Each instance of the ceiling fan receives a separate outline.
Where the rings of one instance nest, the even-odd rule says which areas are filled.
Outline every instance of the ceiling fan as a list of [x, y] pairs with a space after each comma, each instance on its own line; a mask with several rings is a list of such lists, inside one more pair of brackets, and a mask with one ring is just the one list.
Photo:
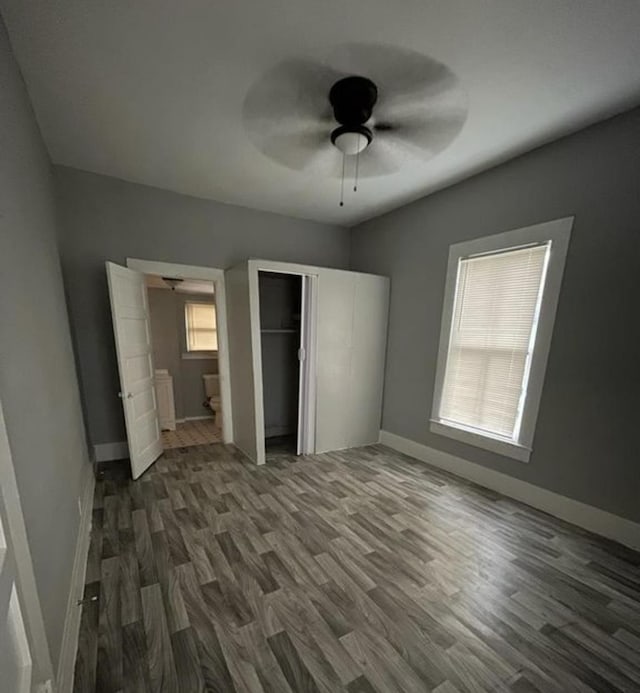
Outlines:
[[348, 44], [314, 60], [289, 59], [268, 70], [249, 90], [243, 106], [243, 123], [249, 138], [266, 156], [289, 168], [324, 177], [344, 178], [347, 164], [354, 168], [354, 190], [358, 179], [385, 175], [428, 160], [448, 146], [462, 129], [467, 115], [467, 97], [454, 73], [443, 64], [421, 53], [380, 44]]

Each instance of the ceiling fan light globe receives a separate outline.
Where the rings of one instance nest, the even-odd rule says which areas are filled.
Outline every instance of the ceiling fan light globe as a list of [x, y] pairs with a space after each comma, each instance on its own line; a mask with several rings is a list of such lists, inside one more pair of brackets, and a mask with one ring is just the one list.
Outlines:
[[343, 128], [338, 128], [339, 132], [335, 130], [332, 136], [332, 142], [337, 149], [345, 155], [350, 156], [361, 153], [371, 143], [371, 136], [359, 131], [347, 130]]

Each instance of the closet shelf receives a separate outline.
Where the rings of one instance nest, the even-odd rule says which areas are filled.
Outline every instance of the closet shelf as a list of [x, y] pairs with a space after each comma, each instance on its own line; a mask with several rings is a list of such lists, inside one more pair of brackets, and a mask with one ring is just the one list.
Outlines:
[[283, 328], [281, 329], [260, 329], [261, 333], [276, 334], [287, 334], [296, 333], [299, 331], [295, 329], [289, 329]]

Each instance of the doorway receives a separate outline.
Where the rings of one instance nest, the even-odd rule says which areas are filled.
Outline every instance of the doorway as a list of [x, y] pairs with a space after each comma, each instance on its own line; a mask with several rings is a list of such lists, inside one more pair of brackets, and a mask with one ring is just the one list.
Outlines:
[[222, 442], [222, 428], [223, 414], [220, 395], [218, 364], [218, 348], [215, 287], [212, 281], [146, 274], [145, 279], [150, 321], [156, 395], [163, 450], [171, 450]]
[[213, 283], [214, 292], [217, 347], [217, 373], [221, 407], [223, 414], [220, 421], [222, 442], [228, 444], [233, 443], [233, 425], [231, 400], [229, 350], [226, 297], [225, 274], [223, 269], [146, 260], [134, 258], [127, 258], [126, 265], [130, 269], [146, 274], [171, 277], [191, 281], [200, 280]]
[[302, 277], [298, 275], [261, 271], [258, 275], [263, 392], [265, 449], [267, 454], [297, 454], [300, 369], [299, 353], [301, 337]]
[[214, 283], [219, 399], [223, 414], [220, 428], [224, 444], [233, 442], [230, 380], [229, 373], [228, 346], [224, 271], [218, 269], [132, 259], [127, 259], [127, 268], [107, 261], [106, 266], [120, 383], [119, 395], [122, 401], [126, 428], [128, 449], [132, 478], [137, 479], [164, 452], [160, 422], [147, 291], [144, 275], [155, 275], [179, 282], [183, 280], [202, 280]]
[[267, 456], [308, 454], [314, 452], [314, 384], [315, 377], [313, 341], [313, 323], [311, 305], [311, 277], [302, 274], [265, 270], [258, 270], [258, 293], [263, 416], [264, 422], [264, 451]]

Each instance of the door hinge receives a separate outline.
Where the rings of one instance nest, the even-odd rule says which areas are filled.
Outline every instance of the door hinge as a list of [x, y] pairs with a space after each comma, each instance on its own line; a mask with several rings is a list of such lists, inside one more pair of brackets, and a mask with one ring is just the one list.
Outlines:
[[304, 348], [300, 348], [299, 350], [298, 348], [298, 360], [302, 362], [303, 361], [304, 361], [306, 356]]

